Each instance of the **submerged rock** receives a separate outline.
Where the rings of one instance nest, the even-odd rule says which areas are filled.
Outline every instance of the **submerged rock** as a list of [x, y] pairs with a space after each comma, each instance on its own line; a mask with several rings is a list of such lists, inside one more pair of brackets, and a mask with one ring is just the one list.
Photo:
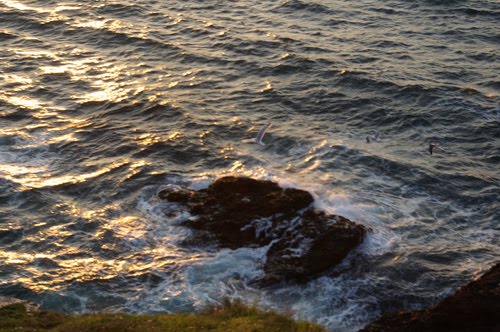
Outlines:
[[498, 263], [479, 279], [471, 282], [462, 288], [455, 294], [447, 298], [435, 306], [427, 310], [409, 311], [387, 314], [378, 320], [370, 324], [361, 331], [366, 332], [386, 332], [407, 331], [411, 332], [424, 331], [432, 332], [433, 331], [440, 332], [444, 331], [463, 332], [468, 331], [472, 332], [481, 331], [487, 332], [500, 331], [500, 319], [498, 316], [500, 312], [500, 263]]
[[173, 187], [168, 187], [158, 192], [158, 196], [162, 199], [181, 204], [188, 208], [195, 218], [186, 221], [184, 225], [196, 230], [192, 243], [204, 245], [214, 243], [220, 247], [234, 249], [242, 247], [253, 247], [270, 246], [264, 266], [265, 277], [257, 283], [264, 285], [287, 280], [302, 282], [333, 267], [346, 257], [348, 253], [362, 242], [366, 230], [364, 226], [356, 224], [343, 217], [331, 215], [315, 210], [311, 205], [314, 200], [310, 192], [292, 188], [282, 188], [274, 182], [241, 177], [228, 176], [218, 179], [206, 189], [196, 191]]

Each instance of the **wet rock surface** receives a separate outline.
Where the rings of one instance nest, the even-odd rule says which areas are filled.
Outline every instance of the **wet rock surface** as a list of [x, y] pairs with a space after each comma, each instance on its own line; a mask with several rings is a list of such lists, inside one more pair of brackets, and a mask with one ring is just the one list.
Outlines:
[[243, 247], [253, 247], [270, 246], [264, 266], [265, 277], [257, 282], [262, 286], [282, 281], [290, 281], [303, 282], [331, 268], [342, 261], [348, 254], [362, 242], [366, 231], [365, 227], [340, 216], [331, 215], [315, 210], [312, 206], [314, 199], [309, 192], [292, 188], [282, 188], [274, 182], [253, 179], [245, 177], [224, 177], [217, 180], [206, 189], [195, 191], [177, 187], [168, 187], [158, 192], [159, 198], [180, 204], [188, 209], [195, 217], [182, 224], [197, 231], [189, 242], [199, 245], [215, 244], [219, 247], [235, 249]]
[[388, 314], [364, 328], [362, 332], [385, 332], [408, 331], [412, 332], [423, 331], [489, 332], [500, 331], [500, 263], [498, 263], [493, 267], [479, 279], [471, 282], [462, 288], [457, 292], [430, 309], [415, 311], [406, 311]]

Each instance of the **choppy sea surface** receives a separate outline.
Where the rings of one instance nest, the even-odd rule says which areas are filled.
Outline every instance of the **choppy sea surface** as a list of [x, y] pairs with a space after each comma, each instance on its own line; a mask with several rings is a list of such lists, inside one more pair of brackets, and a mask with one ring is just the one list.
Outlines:
[[[0, 294], [39, 302], [43, 308], [74, 313], [99, 311], [154, 312], [194, 311], [229, 296], [319, 323], [334, 331], [355, 331], [389, 311], [424, 308], [436, 303], [498, 261], [500, 249], [500, 4], [493, 0], [450, 1], [426, 0], [298, 0], [282, 1], [261, 0], [229, 1], [161, 0], [115, 1], [0, 0]], [[344, 216], [373, 229], [363, 245], [332, 271], [304, 285], [281, 285], [263, 290], [250, 287], [249, 281], [260, 275], [265, 249], [193, 250], [178, 245], [190, 232], [178, 224], [189, 215], [169, 213], [169, 206], [154, 197], [159, 185], [172, 183], [201, 189], [215, 179], [228, 174], [246, 175], [312, 191], [318, 208]], [[253, 137], [269, 121], [273, 125], [264, 138], [266, 145], [244, 144], [240, 140]], [[429, 143], [441, 144], [431, 156], [428, 151]], [[367, 144], [366, 135], [381, 136]]]

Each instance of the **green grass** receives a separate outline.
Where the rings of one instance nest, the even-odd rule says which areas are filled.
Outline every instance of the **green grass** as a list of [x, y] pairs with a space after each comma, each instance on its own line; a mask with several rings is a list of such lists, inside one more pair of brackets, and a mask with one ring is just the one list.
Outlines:
[[324, 328], [312, 323], [301, 321], [295, 321], [288, 316], [271, 312], [263, 311], [255, 307], [243, 305], [242, 303], [225, 301], [221, 307], [212, 307], [200, 313], [188, 313], [145, 315], [115, 314], [96, 314], [73, 316], [53, 312], [41, 311], [28, 314], [23, 304], [14, 304], [0, 308], [0, 332], [22, 331], [93, 332], [99, 331], [122, 332], [161, 332], [203, 331], [220, 332], [245, 332], [249, 331], [256, 332], [260, 331], [264, 332], [327, 332]]

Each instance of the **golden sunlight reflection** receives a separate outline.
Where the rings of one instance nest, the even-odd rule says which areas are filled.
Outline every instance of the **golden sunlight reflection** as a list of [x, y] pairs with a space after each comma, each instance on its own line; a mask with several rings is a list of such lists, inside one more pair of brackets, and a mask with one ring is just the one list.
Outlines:
[[137, 217], [133, 216], [125, 216], [118, 219], [113, 219], [108, 222], [104, 228], [113, 230], [113, 232], [121, 238], [126, 238], [128, 237], [141, 239], [145, 239], [147, 234], [147, 230], [143, 224], [143, 220]]
[[306, 173], [314, 170], [318, 168], [321, 164], [321, 155], [320, 151], [328, 145], [328, 140], [325, 139], [320, 142], [309, 149], [306, 153], [306, 155], [303, 161], [303, 169], [301, 169], [300, 173]]
[[[78, 98], [80, 101], [85, 102], [94, 102], [112, 100], [114, 99], [118, 101], [119, 94], [115, 94], [115, 92], [111, 90], [107, 90], [109, 91], [96, 91], [88, 93]], [[124, 96], [122, 95], [122, 97], [126, 97]]]
[[229, 158], [231, 153], [234, 149], [232, 146], [226, 146], [228, 147], [224, 147], [219, 150], [219, 153], [222, 154], [222, 158], [227, 159]]
[[205, 140], [211, 132], [210, 130], [205, 130], [207, 131], [202, 131], [204, 132], [198, 135], [199, 139], [199, 143], [200, 145], [204, 145], [205, 144]]
[[64, 117], [61, 122], [65, 124], [57, 127], [49, 128], [48, 131], [64, 131], [70, 129], [78, 129], [87, 127], [92, 126], [93, 122], [87, 119], [80, 119]]
[[[95, 90], [83, 94], [71, 95], [72, 99], [82, 103], [86, 102], [105, 101], [119, 102], [127, 97], [144, 91], [144, 85], [137, 86], [136, 82], [123, 79], [132, 76], [135, 72], [131, 72], [127, 66], [108, 62], [102, 62], [102, 59], [95, 57], [89, 57], [71, 60], [61, 59], [54, 53], [46, 50], [15, 50], [16, 54], [33, 58], [37, 57], [54, 59], [60, 63], [58, 66], [49, 65], [45, 65], [38, 67], [42, 74], [61, 74], [65, 73], [69, 75], [72, 81], [77, 81], [88, 82]], [[30, 99], [17, 97], [8, 97], [4, 92], [4, 98], [9, 98], [13, 104], [31, 108], [40, 107], [41, 103]], [[3, 78], [14, 83], [23, 84], [33, 84], [32, 79], [13, 75], [8, 76], [2, 75]], [[73, 54], [77, 55], [87, 52], [83, 49], [75, 49]], [[179, 82], [171, 82], [170, 87], [176, 86]]]
[[16, 139], [22, 140], [26, 140], [30, 138], [30, 135], [29, 135], [24, 132], [20, 131], [16, 129], [0, 128], [0, 134], [1, 134], [6, 137], [16, 137]]
[[172, 23], [172, 25], [176, 25], [180, 23], [184, 20], [181, 14], [176, 14], [178, 15], [174, 20]]
[[236, 171], [244, 168], [244, 165], [242, 161], [238, 160], [236, 161], [235, 161], [230, 169], [230, 172], [234, 172]]
[[129, 166], [129, 171], [125, 177], [123, 178], [122, 178], [121, 182], [128, 180], [136, 175], [141, 171], [144, 166], [150, 165], [150, 163], [148, 163], [144, 160], [140, 160], [134, 163]]
[[240, 116], [233, 116], [229, 121], [234, 124], [238, 125], [242, 125], [243, 123]]
[[307, 154], [315, 153], [315, 152], [324, 147], [328, 144], [328, 140], [325, 139], [321, 141], [321, 142], [314, 146], [310, 148], [307, 152]]
[[49, 14], [42, 20], [40, 21], [44, 24], [47, 24], [52, 22], [63, 21], [67, 18], [58, 14], [53, 12], [49, 12]]
[[107, 21], [108, 20], [100, 20], [98, 21], [80, 21], [74, 26], [81, 27], [85, 27], [97, 29], [101, 29], [102, 28], [106, 25]]
[[41, 49], [35, 50], [29, 50], [29, 51], [22, 49], [13, 49], [14, 52], [18, 55], [28, 56], [31, 58], [41, 58], [45, 57], [50, 58], [56, 58], [56, 56], [53, 52], [46, 50], [39, 50]]
[[[74, 230], [70, 229], [67, 224], [61, 224], [50, 226], [46, 223], [37, 223], [41, 230], [35, 233], [25, 234], [26, 241], [41, 242], [48, 241], [57, 246], [58, 250], [47, 250], [43, 253], [30, 253], [4, 250], [0, 250], [0, 261], [9, 265], [23, 265], [23, 269], [27, 274], [18, 278], [18, 282], [34, 291], [57, 290], [64, 287], [68, 281], [77, 282], [96, 280], [107, 280], [123, 275], [132, 276], [141, 275], [147, 270], [161, 268], [183, 260], [190, 261], [198, 260], [202, 256], [181, 257], [176, 248], [164, 245], [165, 238], [170, 236], [168, 232], [157, 232], [152, 236], [150, 222], [142, 216], [124, 214], [114, 218], [108, 218], [110, 209], [114, 211], [120, 210], [119, 206], [115, 204], [108, 205], [101, 209], [88, 209], [71, 200], [54, 205], [55, 210], [60, 213], [69, 215], [77, 219], [80, 223], [93, 220], [105, 220], [96, 233], [82, 233], [88, 240], [97, 241], [99, 250], [123, 250], [117, 247], [117, 243], [128, 246], [129, 252], [109, 258], [104, 258], [87, 249], [82, 256], [82, 248], [75, 246], [74, 241], [64, 241], [74, 235]], [[45, 270], [38, 267], [40, 261], [58, 269]], [[152, 259], [141, 259], [142, 255], [154, 258]], [[71, 259], [63, 258], [71, 255]]]
[[128, 35], [132, 35], [138, 38], [149, 38], [150, 31], [149, 27], [131, 23], [126, 21], [122, 21], [117, 19], [105, 19], [93, 20], [77, 19], [74, 23], [75, 26], [79, 27], [97, 29], [95, 30], [104, 29], [116, 33], [123, 33], [125, 30]]
[[39, 67], [41, 71], [45, 74], [60, 74], [69, 71], [69, 67], [64, 65], [65, 66], [43, 66]]
[[167, 139], [170, 141], [175, 140], [181, 137], [183, 137], [183, 134], [181, 132], [177, 131], [169, 135]]
[[59, 115], [57, 111], [53, 109], [50, 109], [43, 107], [40, 108], [37, 108], [37, 112], [36, 112], [32, 115], [34, 118], [43, 119], [47, 119], [47, 118], [51, 120]]
[[25, 188], [38, 188], [51, 187], [60, 185], [84, 182], [103, 175], [123, 166], [128, 165], [133, 171], [137, 168], [145, 165], [145, 161], [140, 161], [135, 163], [131, 163], [127, 160], [114, 162], [107, 166], [104, 166], [92, 172], [80, 174], [74, 174], [56, 175], [52, 173], [48, 166], [29, 166], [11, 165], [5, 164], [1, 165], [0, 173], [7, 179], [20, 185]]
[[[33, 58], [40, 57], [53, 59], [58, 61], [61, 65], [55, 66], [46, 65], [38, 67], [42, 74], [61, 74], [65, 73], [69, 75], [72, 81], [77, 81], [88, 82], [95, 90], [83, 94], [79, 94], [70, 96], [72, 99], [82, 103], [95, 101], [102, 102], [107, 101], [118, 102], [126, 98], [130, 95], [135, 95], [145, 90], [143, 86], [137, 87], [136, 82], [131, 82], [123, 78], [133, 76], [134, 73], [128, 70], [128, 66], [104, 62], [100, 59], [95, 57], [72, 60], [67, 60], [59, 59], [57, 55], [49, 51], [43, 50], [17, 50], [16, 54]], [[17, 97], [9, 96], [4, 93], [0, 97], [15, 105], [34, 109], [42, 106], [39, 101], [25, 97]], [[14, 83], [23, 84], [33, 84], [32, 79], [25, 78], [18, 76], [10, 76], [2, 75], [5, 79]], [[179, 82], [171, 82], [170, 87], [176, 86]], [[78, 49], [76, 55], [86, 51], [81, 49]]]
[[135, 138], [136, 141], [141, 145], [145, 146], [149, 146], [163, 141], [161, 137], [154, 134], [146, 133]]
[[77, 10], [81, 8], [80, 6], [65, 5], [61, 5], [54, 8], [54, 12], [68, 11], [73, 10]]
[[211, 132], [210, 130], [205, 130], [207, 131], [203, 131], [203, 133], [198, 136], [200, 139], [203, 139], [208, 136]]
[[[76, 95], [70, 96], [75, 100], [82, 103], [87, 102], [106, 101], [119, 102], [127, 98], [130, 94], [135, 95], [145, 88], [140, 86], [140, 90], [133, 86], [133, 83], [123, 82], [123, 78], [131, 75], [131, 73], [127, 71], [125, 66], [116, 65], [109, 63], [99, 64], [95, 67], [88, 67], [89, 63], [82, 64], [79, 69], [99, 71], [99, 76], [92, 79], [89, 82], [96, 90], [83, 95]], [[72, 79], [77, 80], [83, 80], [88, 81], [87, 73], [78, 74], [74, 71]]]
[[0, 3], [2, 3], [7, 7], [13, 8], [19, 10], [34, 10], [34, 8], [32, 7], [27, 6], [17, 1], [11, 0], [0, 0]]
[[112, 164], [106, 167], [103, 167], [93, 172], [86, 173], [77, 175], [66, 175], [50, 177], [40, 181], [33, 183], [33, 185], [40, 187], [48, 187], [71, 183], [77, 183], [86, 181], [90, 179], [98, 177], [124, 165], [128, 162], [113, 162]]
[[[318, 160], [314, 160], [312, 164], [305, 168], [300, 171], [300, 173], [306, 173], [316, 169], [321, 165], [321, 162], [318, 158]], [[311, 159], [307, 160], [310, 161]]]
[[260, 92], [265, 92], [269, 91], [273, 89], [273, 87], [270, 81], [265, 81], [266, 86], [262, 89], [261, 88]]
[[48, 23], [53, 21], [64, 20], [66, 17], [58, 15], [56, 11], [49, 9], [40, 7], [36, 7], [28, 6], [20, 2], [13, 0], [0, 0], [0, 3], [4, 4], [8, 9], [13, 9], [23, 11], [29, 11], [46, 14], [45, 15], [42, 22], [44, 23]]
[[1, 80], [5, 80], [6, 83], [11, 84], [18, 84], [29, 85], [33, 83], [33, 80], [30, 78], [14, 74], [10, 74], [0, 73], [0, 78]]
[[0, 100], [3, 100], [8, 103], [13, 105], [22, 107], [30, 109], [36, 109], [42, 106], [42, 103], [36, 99], [24, 97], [10, 96], [5, 95], [1, 96], [0, 94]]
[[62, 135], [53, 137], [48, 140], [48, 144], [51, 144], [64, 142], [68, 143], [69, 142], [75, 142], [79, 140], [75, 137], [74, 133], [69, 133]]
[[183, 133], [179, 132], [180, 131], [176, 131], [171, 133], [167, 136], [154, 134], [155, 133], [145, 133], [138, 135], [133, 138], [135, 142], [141, 146], [146, 147], [151, 146], [158, 143], [175, 141], [176, 140], [181, 138], [184, 137]]

